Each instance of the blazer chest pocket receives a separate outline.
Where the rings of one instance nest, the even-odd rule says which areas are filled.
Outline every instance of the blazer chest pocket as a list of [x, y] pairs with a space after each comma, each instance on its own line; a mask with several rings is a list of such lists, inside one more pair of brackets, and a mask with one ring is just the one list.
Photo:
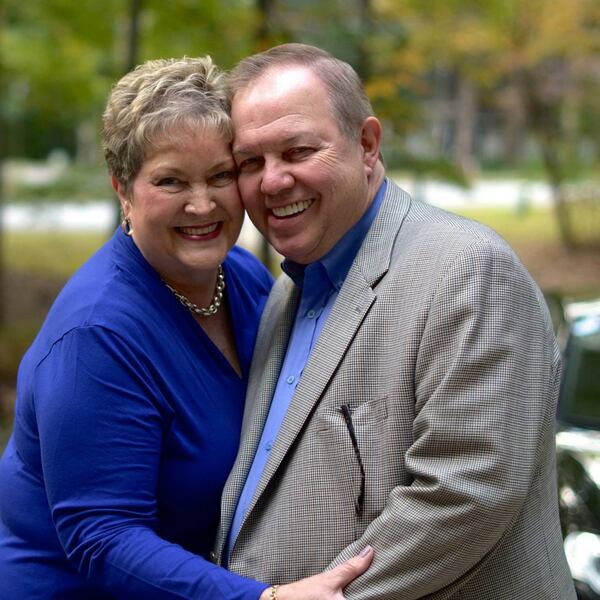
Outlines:
[[387, 396], [377, 398], [355, 405], [351, 401], [346, 404], [351, 414], [353, 423], [355, 427], [366, 426], [370, 424], [376, 424], [386, 420], [388, 415], [387, 406]]
[[375, 425], [386, 420], [388, 415], [387, 402], [387, 396], [382, 397], [362, 402], [348, 399], [346, 403], [342, 402], [335, 407], [329, 406], [318, 409], [316, 415], [318, 424], [317, 429], [318, 432], [327, 432], [333, 427], [339, 427], [341, 423], [341, 415], [343, 415], [343, 411], [350, 415], [353, 426], [359, 428]]
[[382, 476], [381, 466], [383, 457], [382, 446], [385, 436], [384, 431], [388, 414], [387, 397], [380, 397], [366, 402], [352, 403], [350, 399], [344, 399], [348, 403], [320, 410], [320, 418], [329, 421], [329, 425], [319, 430], [319, 445], [329, 446], [329, 460], [336, 464], [335, 487], [344, 491], [344, 502], [351, 500], [354, 509], [353, 532], [355, 539], [360, 536], [366, 525], [382, 508], [376, 483]]

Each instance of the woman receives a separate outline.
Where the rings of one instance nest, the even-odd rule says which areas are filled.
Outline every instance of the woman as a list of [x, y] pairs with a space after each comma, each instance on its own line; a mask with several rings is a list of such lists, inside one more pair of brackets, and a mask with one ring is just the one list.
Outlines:
[[[232, 129], [221, 76], [208, 58], [148, 62], [124, 77], [113, 89], [104, 117], [103, 139], [106, 159], [123, 214], [122, 228], [74, 275], [57, 298], [39, 334], [21, 362], [13, 434], [0, 464], [0, 587], [2, 600], [128, 598], [267, 599], [341, 597], [341, 587], [351, 579], [338, 571], [277, 588], [229, 573], [206, 561], [217, 523], [221, 490], [237, 451], [246, 380], [260, 314], [272, 282], [270, 274], [248, 253], [233, 246], [244, 220], [230, 148]], [[369, 558], [355, 559], [363, 571]]]

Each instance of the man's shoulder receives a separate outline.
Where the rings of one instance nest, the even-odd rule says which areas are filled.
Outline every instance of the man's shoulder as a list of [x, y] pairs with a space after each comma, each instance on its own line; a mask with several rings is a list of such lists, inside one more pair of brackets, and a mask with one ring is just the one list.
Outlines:
[[441, 247], [453, 242], [468, 245], [485, 245], [494, 246], [503, 251], [511, 251], [509, 245], [497, 232], [487, 225], [466, 217], [424, 202], [410, 198], [410, 204], [403, 217], [401, 225], [399, 239], [404, 240], [408, 238], [431, 247]]

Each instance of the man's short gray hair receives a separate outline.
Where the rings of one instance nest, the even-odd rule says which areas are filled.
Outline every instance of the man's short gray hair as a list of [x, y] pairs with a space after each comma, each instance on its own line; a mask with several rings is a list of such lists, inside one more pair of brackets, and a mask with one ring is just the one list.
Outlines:
[[336, 58], [326, 51], [310, 45], [295, 43], [288, 43], [271, 48], [242, 60], [231, 72], [228, 78], [228, 82], [231, 98], [246, 88], [271, 68], [289, 66], [301, 66], [310, 68], [324, 83], [331, 105], [331, 110], [341, 132], [351, 139], [358, 139], [365, 119], [374, 115], [373, 110], [358, 74], [349, 64]]

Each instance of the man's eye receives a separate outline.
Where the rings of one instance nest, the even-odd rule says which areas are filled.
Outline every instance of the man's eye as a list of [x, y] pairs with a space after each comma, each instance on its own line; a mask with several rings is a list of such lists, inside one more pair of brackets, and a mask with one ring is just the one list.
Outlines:
[[253, 158], [249, 158], [242, 161], [239, 165], [239, 172], [244, 173], [249, 173], [259, 170], [264, 161], [258, 157]]
[[300, 159], [310, 155], [314, 150], [310, 147], [296, 147], [287, 151], [287, 154], [290, 159]]

